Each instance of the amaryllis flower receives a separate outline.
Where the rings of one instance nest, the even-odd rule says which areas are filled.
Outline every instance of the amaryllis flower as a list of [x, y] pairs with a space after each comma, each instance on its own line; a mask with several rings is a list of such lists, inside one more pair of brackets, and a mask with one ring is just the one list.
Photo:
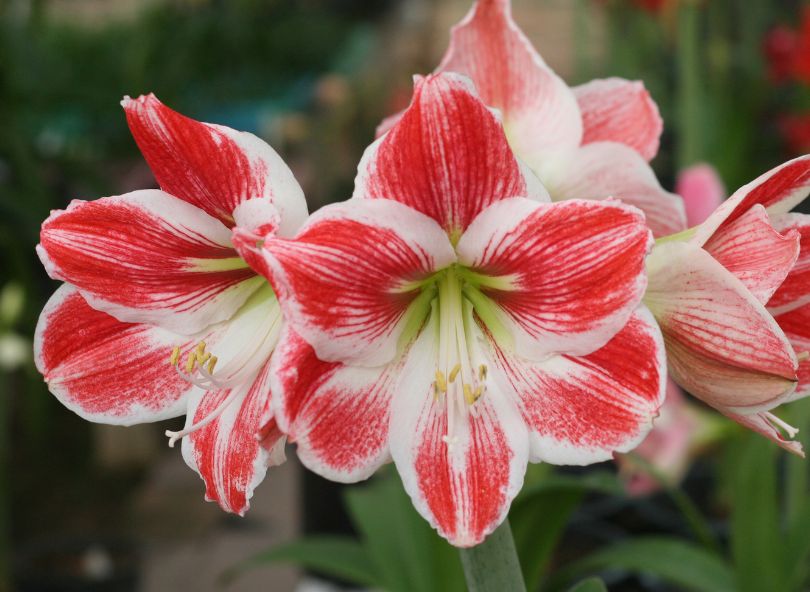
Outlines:
[[787, 213], [810, 192], [810, 157], [803, 157], [781, 165], [738, 190], [703, 223], [683, 233], [659, 240], [648, 260], [649, 285], [644, 300], [660, 324], [666, 342], [669, 371], [678, 384], [734, 420], [769, 437], [793, 453], [802, 454], [800, 444], [790, 440], [796, 431], [769, 412], [772, 408], [796, 397], [799, 361], [807, 359], [808, 332], [801, 318], [810, 299], [810, 286], [807, 273], [810, 255], [800, 256], [800, 240], [810, 229], [807, 216]]
[[[551, 70], [512, 19], [509, 0], [479, 0], [462, 22], [454, 27], [450, 46], [437, 71], [458, 72], [471, 78], [484, 103], [501, 111], [507, 136], [513, 149], [538, 175], [554, 200], [618, 198], [643, 210], [655, 236], [671, 234], [686, 228], [683, 206], [679, 197], [663, 190], [648, 163], [657, 154], [662, 123], [657, 107], [642, 84], [618, 78], [599, 80], [571, 89]], [[397, 119], [394, 115], [380, 126], [377, 133], [384, 133]]]
[[36, 329], [35, 360], [52, 393], [66, 406], [88, 420], [124, 426], [186, 415], [184, 430], [168, 433], [171, 444], [183, 437], [182, 450], [185, 461], [205, 479], [206, 497], [231, 512], [244, 513], [254, 487], [263, 479], [267, 466], [283, 460], [284, 441], [269, 411], [269, 360], [281, 329], [280, 309], [271, 287], [242, 260], [231, 243], [231, 229], [235, 223], [269, 234], [292, 236], [308, 215], [303, 195], [290, 170], [270, 147], [253, 135], [194, 121], [172, 111], [151, 95], [122, 102], [133, 135], [162, 189], [141, 191], [90, 201], [73, 201], [65, 211], [56, 211], [43, 223], [38, 253], [51, 277], [65, 281], [46, 305]]
[[637, 306], [646, 283], [642, 266], [652, 240], [640, 211], [617, 201], [569, 201], [553, 205], [533, 175], [515, 159], [497, 117], [477, 98], [467, 78], [445, 74], [418, 80], [412, 104], [391, 131], [370, 147], [360, 163], [353, 200], [317, 211], [292, 240], [236, 230], [235, 243], [273, 281], [290, 325], [274, 357], [273, 398], [278, 424], [298, 446], [299, 459], [312, 470], [332, 480], [351, 482], [365, 478], [392, 458], [417, 508], [453, 545], [476, 545], [504, 519], [511, 501], [521, 487], [527, 461], [582, 465], [610, 458], [614, 451], [632, 449], [648, 430], [663, 397], [663, 344], [650, 314]]

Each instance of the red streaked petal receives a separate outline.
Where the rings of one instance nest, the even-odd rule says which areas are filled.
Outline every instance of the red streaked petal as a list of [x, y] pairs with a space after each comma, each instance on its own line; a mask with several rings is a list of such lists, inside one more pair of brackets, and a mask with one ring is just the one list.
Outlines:
[[467, 79], [457, 75], [445, 74], [426, 77], [417, 81], [412, 102], [398, 123], [384, 136], [367, 149], [358, 168], [354, 197], [390, 199], [403, 203], [436, 220], [448, 233], [457, 234], [463, 231], [477, 214], [490, 204], [501, 199], [518, 196], [547, 199], [547, 194], [533, 174], [518, 163], [509, 146], [500, 121], [487, 108], [474, 93]]
[[644, 300], [660, 324], [666, 343], [670, 373], [678, 384], [708, 404], [725, 411], [750, 413], [771, 408], [789, 396], [795, 386], [797, 361], [793, 349], [773, 318], [742, 283], [704, 250], [688, 243], [670, 242], [656, 246], [648, 259], [649, 286]]
[[810, 350], [810, 304], [808, 304], [775, 316], [776, 321], [784, 332], [796, 352], [801, 355], [797, 374], [799, 379], [796, 390], [785, 402], [789, 402], [810, 395], [810, 359], [806, 358], [807, 354]]
[[303, 339], [288, 328], [274, 354], [272, 389], [277, 411], [276, 418], [280, 427], [297, 446], [297, 456], [307, 468], [328, 479], [340, 482], [354, 482], [367, 478], [389, 459], [388, 438], [390, 402], [401, 369], [394, 363], [374, 368], [366, 368], [347, 366], [339, 362], [325, 362], [318, 359], [313, 349]]
[[[295, 239], [267, 239], [259, 254], [264, 258], [262, 270], [275, 287], [287, 319], [297, 333], [312, 345], [321, 359], [376, 367], [393, 359], [409, 306], [421, 292], [413, 284], [455, 261], [455, 253], [445, 233], [433, 220], [406, 206], [390, 200], [351, 200], [323, 208], [310, 218]], [[242, 242], [238, 230], [235, 239], [239, 249], [251, 249], [250, 239]]]
[[471, 78], [485, 103], [502, 111], [507, 132], [515, 152], [533, 166], [538, 166], [546, 154], [576, 147], [582, 139], [582, 121], [576, 99], [572, 91], [548, 66], [513, 20], [509, 2], [505, 0], [483, 0], [476, 3], [467, 16], [452, 30], [450, 46], [437, 71], [449, 71], [461, 73]]
[[730, 413], [723, 413], [728, 417], [744, 427], [756, 432], [774, 442], [784, 449], [804, 459], [805, 454], [801, 443], [785, 437], [780, 429], [780, 427], [771, 413], [763, 412], [745, 415]]
[[206, 499], [218, 503], [223, 510], [242, 515], [248, 510], [254, 488], [263, 480], [268, 467], [283, 461], [284, 437], [276, 430], [268, 430], [264, 416], [270, 395], [269, 380], [269, 360], [261, 370], [248, 381], [231, 389], [208, 391], [196, 388], [190, 398], [186, 421], [186, 428], [201, 421], [214, 411], [229, 397], [233, 397], [230, 403], [218, 417], [206, 425], [183, 439], [182, 450], [186, 463], [200, 475], [206, 486]]
[[727, 200], [699, 227], [691, 242], [701, 247], [721, 226], [729, 224], [757, 204], [764, 206], [770, 215], [779, 215], [789, 211], [804, 199], [810, 192], [810, 155], [806, 155], [785, 163], [767, 172], [738, 190]]
[[644, 259], [653, 242], [640, 211], [617, 202], [599, 202], [576, 200], [552, 204], [542, 204], [519, 198], [498, 202], [486, 210], [472, 223], [457, 245], [460, 263], [485, 276], [503, 279], [504, 287], [481, 289], [500, 307], [502, 320], [513, 332], [518, 354], [539, 360], [553, 353], [588, 354], [608, 342], [624, 325], [636, 309], [645, 290]]
[[156, 190], [146, 190], [89, 202], [75, 201], [65, 210], [55, 211], [42, 225], [38, 253], [51, 277], [67, 281], [76, 286], [92, 306], [126, 322], [147, 322], [184, 334], [191, 334], [230, 317], [262, 282], [240, 258], [230, 244], [230, 231], [220, 222], [194, 206]]
[[[521, 488], [528, 458], [528, 439], [525, 426], [506, 396], [491, 383], [484, 394], [471, 407], [461, 402], [462, 409], [449, 403], [447, 397], [435, 397], [432, 383], [438, 360], [436, 319], [434, 314], [410, 351], [403, 370], [403, 379], [395, 395], [391, 416], [391, 453], [406, 489], [418, 511], [454, 546], [467, 547], [478, 544], [504, 520], [512, 500]], [[480, 351], [472, 355], [479, 361], [487, 361]], [[484, 337], [478, 333], [472, 344], [480, 344]]]
[[584, 465], [611, 459], [613, 452], [627, 452], [640, 443], [649, 431], [663, 401], [666, 388], [666, 364], [663, 340], [655, 321], [647, 310], [642, 308], [637, 311], [626, 325], [607, 345], [587, 356], [556, 356], [541, 362], [531, 362], [509, 351], [496, 348], [495, 365], [497, 378], [503, 382], [502, 391], [511, 393], [530, 431], [530, 459], [534, 462]]
[[103, 423], [125, 425], [157, 421], [183, 415], [191, 385], [179, 377], [169, 362], [173, 347], [180, 347], [184, 354], [197, 344], [187, 338], [148, 325], [121, 323], [114, 318], [89, 306], [75, 288], [66, 284], [59, 288], [49, 300], [41, 314], [35, 332], [35, 361], [51, 392], [67, 407], [87, 420]]
[[663, 122], [657, 106], [641, 81], [632, 81], [616, 77], [594, 80], [573, 89], [582, 115], [584, 130], [582, 144], [604, 141], [609, 141], [622, 143], [637, 151], [641, 157], [648, 161], [654, 158], [658, 151], [659, 141], [663, 128]]
[[762, 304], [766, 304], [788, 275], [798, 257], [800, 245], [798, 233], [788, 231], [783, 235], [775, 230], [764, 207], [758, 204], [730, 223], [722, 227], [705, 243], [703, 248], [728, 270], [737, 277]]
[[291, 237], [305, 220], [307, 213], [303, 192], [288, 167], [273, 149], [256, 136], [218, 125], [202, 123], [186, 117], [163, 105], [153, 94], [135, 99], [125, 98], [122, 102], [131, 132], [157, 180], [163, 190], [200, 208], [229, 226], [233, 224], [232, 212], [240, 202], [253, 198], [266, 198], [271, 200], [281, 214], [280, 234]]
[[795, 309], [810, 303], [810, 215], [791, 213], [777, 216], [773, 218], [774, 228], [785, 235], [794, 232], [799, 234], [800, 251], [797, 260], [785, 279], [767, 303], [772, 313], [777, 314]]
[[541, 176], [554, 201], [570, 199], [595, 199], [616, 198], [643, 211], [646, 215], [647, 223], [657, 238], [676, 233], [686, 229], [686, 216], [682, 198], [663, 189], [649, 165], [638, 153], [625, 145], [614, 142], [596, 142], [586, 145], [572, 153], [568, 157], [558, 161], [556, 165], [552, 162]]

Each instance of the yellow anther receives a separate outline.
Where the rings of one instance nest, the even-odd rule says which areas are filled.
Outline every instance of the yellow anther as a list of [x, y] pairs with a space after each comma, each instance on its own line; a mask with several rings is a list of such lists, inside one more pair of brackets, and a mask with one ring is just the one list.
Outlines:
[[197, 359], [195, 353], [196, 352], [191, 352], [188, 357], [185, 366], [185, 370], [188, 375], [193, 371]]
[[479, 366], [479, 380], [483, 380], [486, 379], [487, 375], [487, 367], [484, 363]]
[[200, 366], [204, 366], [207, 361], [211, 358], [211, 356], [210, 352], [206, 352], [202, 355], [197, 349], [196, 356], [197, 364]]
[[463, 386], [464, 398], [468, 405], [472, 405], [475, 401], [475, 396], [472, 387], [468, 384], [465, 383]]
[[484, 391], [484, 387], [480, 384], [475, 390], [473, 394], [474, 398], [474, 401], [477, 401], [482, 395]]
[[445, 376], [442, 372], [437, 370], [435, 374], [436, 382], [435, 380], [436, 387], [440, 392], [445, 393], [447, 390], [447, 384]]
[[458, 375], [461, 370], [461, 364], [457, 363], [451, 370], [449, 374], [448, 381], [450, 383], [454, 382], [454, 381]]
[[212, 356], [209, 361], [208, 364], [208, 372], [212, 375], [218, 359], [216, 356]]
[[195, 350], [200, 353], [201, 355], [204, 351], [205, 353], [206, 345], [204, 341], [200, 341], [197, 345]]
[[180, 348], [179, 346], [174, 348], [172, 351], [170, 359], [170, 364], [175, 367], [178, 363], [180, 354]]

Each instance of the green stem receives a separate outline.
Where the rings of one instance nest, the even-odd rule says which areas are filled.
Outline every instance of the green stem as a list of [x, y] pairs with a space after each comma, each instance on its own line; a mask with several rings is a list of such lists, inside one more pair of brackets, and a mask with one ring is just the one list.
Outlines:
[[508, 519], [504, 522], [480, 544], [471, 548], [459, 550], [462, 564], [469, 592], [500, 592], [504, 591], [525, 592], [526, 589], [514, 541]]
[[678, 103], [678, 125], [679, 129], [677, 166], [680, 170], [704, 158], [704, 132], [702, 110], [702, 80], [700, 50], [701, 52], [701, 43], [699, 31], [700, 15], [696, 1], [680, 2], [678, 24], [677, 55], [678, 83], [677, 91]]

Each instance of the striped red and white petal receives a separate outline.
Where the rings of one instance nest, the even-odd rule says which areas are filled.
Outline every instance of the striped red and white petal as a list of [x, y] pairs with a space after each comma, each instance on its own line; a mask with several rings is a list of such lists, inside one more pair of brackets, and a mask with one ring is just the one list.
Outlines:
[[510, 350], [493, 346], [495, 353], [494, 375], [501, 384], [499, 390], [510, 395], [530, 430], [530, 461], [563, 465], [585, 465], [611, 459], [614, 452], [628, 452], [637, 446], [647, 435], [664, 400], [666, 389], [666, 362], [664, 346], [660, 331], [648, 310], [640, 308], [619, 333], [602, 348], [586, 356], [555, 356], [540, 362], [529, 361]]
[[[457, 260], [446, 234], [434, 220], [398, 202], [387, 200], [351, 200], [323, 208], [312, 216], [294, 239], [267, 238], [261, 252], [264, 259], [263, 271], [276, 289], [286, 318], [296, 332], [312, 345], [320, 359], [373, 367], [392, 361], [397, 351], [399, 338], [407, 321], [409, 307], [421, 292], [417, 283]], [[241, 244], [237, 230], [237, 246], [241, 249], [251, 249], [250, 243]]]
[[297, 456], [307, 468], [328, 479], [340, 482], [355, 482], [369, 477], [383, 464], [390, 460], [388, 441], [390, 403], [401, 369], [396, 362], [374, 368], [347, 366], [339, 362], [325, 362], [319, 359], [310, 345], [288, 327], [274, 354], [272, 388], [276, 420], [280, 428], [297, 446]]
[[608, 198], [615, 198], [641, 209], [646, 215], [647, 223], [657, 238], [676, 233], [686, 229], [686, 215], [682, 198], [663, 189], [649, 165], [636, 151], [623, 144], [612, 142], [595, 142], [586, 145], [571, 153], [549, 161], [539, 173], [554, 200], [579, 199], [600, 200]]
[[516, 153], [533, 167], [542, 162], [547, 154], [575, 148], [581, 144], [583, 130], [579, 108], [573, 92], [548, 66], [513, 20], [509, 0], [479, 0], [464, 19], [452, 29], [450, 45], [437, 71], [449, 71], [461, 73], [471, 78], [484, 102], [502, 112], [507, 134]]
[[392, 129], [367, 149], [359, 165], [354, 194], [355, 198], [381, 198], [401, 202], [436, 220], [446, 232], [456, 237], [463, 232], [476, 215], [492, 203], [502, 199], [519, 196], [548, 201], [547, 193], [533, 173], [519, 163], [509, 146], [500, 121], [478, 98], [468, 79], [455, 74], [433, 75], [417, 80], [411, 105]]
[[272, 148], [256, 136], [218, 125], [202, 123], [184, 116], [163, 105], [153, 94], [134, 99], [125, 98], [122, 102], [131, 132], [161, 188], [165, 191], [200, 208], [229, 227], [233, 225], [233, 210], [243, 201], [254, 198], [270, 199], [280, 213], [281, 221], [279, 231], [282, 236], [292, 236], [307, 217], [306, 203], [301, 189], [289, 168]]
[[644, 160], [651, 161], [658, 152], [660, 137], [663, 130], [663, 122], [657, 106], [642, 82], [613, 77], [605, 79], [597, 79], [573, 88], [583, 120], [583, 135], [582, 144], [605, 141], [622, 143], [637, 151]]
[[810, 194], [810, 155], [806, 155], [787, 162], [767, 172], [738, 190], [730, 197], [702, 224], [698, 226], [691, 242], [701, 247], [720, 227], [731, 223], [755, 205], [759, 204], [765, 207], [769, 215], [776, 216], [787, 213]]
[[772, 408], [792, 394], [796, 383], [797, 358], [785, 335], [765, 308], [739, 280], [703, 249], [687, 243], [671, 242], [656, 246], [648, 260], [649, 285], [644, 301], [656, 317], [665, 338], [670, 373], [678, 384], [708, 404], [731, 413], [751, 413]]
[[482, 213], [470, 226], [457, 245], [460, 263], [490, 279], [482, 284], [482, 292], [497, 304], [496, 313], [513, 335], [516, 350], [524, 357], [542, 359], [554, 353], [587, 354], [603, 346], [623, 327], [638, 306], [646, 286], [644, 260], [652, 245], [652, 238], [640, 211], [615, 201], [603, 202], [576, 200], [552, 204], [540, 204], [520, 197], [496, 203]]
[[87, 420], [108, 424], [129, 425], [156, 421], [181, 415], [185, 412], [187, 395], [192, 389], [191, 385], [180, 377], [169, 362], [172, 351], [177, 346], [186, 354], [197, 344], [189, 338], [174, 334], [154, 326], [122, 323], [111, 316], [90, 307], [75, 287], [65, 284], [53, 294], [41, 314], [35, 332], [35, 361], [51, 392], [67, 407]]
[[784, 332], [796, 352], [801, 355], [797, 373], [799, 381], [795, 391], [786, 401], [789, 402], [810, 395], [810, 358], [807, 358], [807, 352], [810, 352], [810, 303], [775, 316], [776, 321]]
[[785, 279], [768, 302], [769, 310], [774, 314], [781, 314], [810, 304], [810, 215], [794, 213], [773, 216], [772, 221], [775, 229], [784, 234], [799, 233], [800, 250], [797, 260]]
[[224, 510], [241, 515], [247, 511], [254, 489], [264, 478], [268, 467], [283, 462], [284, 439], [278, 430], [267, 433], [266, 410], [270, 396], [270, 364], [268, 360], [262, 368], [247, 381], [228, 389], [216, 390], [195, 389], [190, 396], [185, 427], [189, 428], [213, 414], [215, 418], [183, 439], [182, 452], [186, 463], [200, 475], [206, 485], [206, 500], [216, 502]]
[[67, 209], [56, 211], [43, 223], [37, 250], [50, 276], [74, 284], [93, 307], [110, 314], [122, 321], [151, 323], [179, 333], [193, 334], [212, 324], [229, 318], [263, 282], [240, 258], [231, 245], [229, 228], [197, 207], [157, 190], [145, 190], [89, 202], [73, 201]]
[[[482, 396], [472, 405], [450, 403], [446, 396], [436, 397], [433, 384], [438, 358], [438, 328], [434, 314], [409, 352], [402, 372], [401, 383], [394, 396], [391, 418], [391, 453], [404, 485], [416, 508], [442, 536], [455, 546], [466, 547], [478, 544], [504, 520], [512, 501], [522, 486], [528, 458], [528, 435], [524, 423], [507, 397], [491, 381]], [[468, 315], [468, 326], [476, 333], [471, 340], [471, 362], [474, 368], [490, 362], [480, 349], [484, 337]]]
[[703, 246], [719, 263], [738, 278], [762, 304], [766, 304], [791, 271], [799, 254], [800, 245], [798, 232], [791, 230], [781, 233], [774, 228], [764, 207], [758, 203], [729, 224], [719, 228]]

